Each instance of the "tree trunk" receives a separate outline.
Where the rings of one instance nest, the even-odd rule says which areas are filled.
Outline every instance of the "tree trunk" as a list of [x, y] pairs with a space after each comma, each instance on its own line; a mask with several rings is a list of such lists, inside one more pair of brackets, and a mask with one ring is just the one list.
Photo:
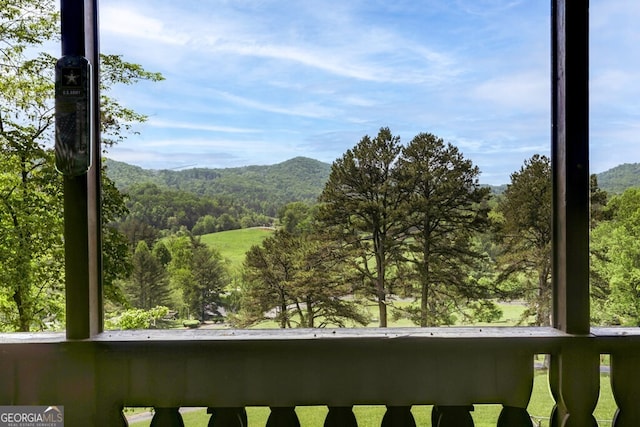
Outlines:
[[296, 305], [296, 312], [298, 315], [300, 320], [299, 323], [299, 327], [307, 327], [307, 318], [306, 318], [304, 310], [300, 307], [300, 302], [296, 300], [295, 307]]
[[384, 285], [384, 268], [379, 262], [378, 267], [378, 276], [376, 280], [376, 287], [378, 303], [379, 311], [379, 327], [383, 328], [387, 327], [387, 314], [386, 297], [386, 293]]
[[307, 306], [307, 326], [310, 328], [315, 328], [314, 321], [313, 304], [311, 298], [308, 297], [306, 302]]
[[29, 243], [30, 236], [23, 229], [16, 213], [11, 206], [7, 204], [11, 215], [13, 226], [19, 236], [19, 255], [15, 269], [15, 275], [14, 279], [16, 283], [13, 298], [19, 315], [18, 332], [29, 332], [33, 316], [31, 305], [30, 287], [31, 283], [31, 249]]
[[19, 285], [13, 296], [13, 299], [16, 304], [19, 316], [18, 331], [21, 332], [30, 332], [31, 316], [32, 318], [28, 304], [28, 298], [23, 298], [22, 292], [24, 287], [23, 285]]
[[287, 326], [287, 308], [286, 304], [282, 304], [280, 308], [280, 328], [285, 329]]
[[424, 327], [428, 326], [428, 285], [424, 279], [421, 286], [421, 312], [420, 327]]
[[379, 310], [379, 327], [383, 328], [387, 327], [387, 311], [386, 300], [385, 277], [385, 249], [381, 238], [378, 234], [374, 232], [374, 244], [376, 264], [376, 287]]
[[[428, 314], [429, 312], [429, 277], [430, 271], [429, 267], [430, 253], [430, 244], [429, 221], [429, 217], [428, 215], [424, 225], [423, 239], [424, 237], [423, 248], [423, 264], [421, 278], [421, 313], [420, 326], [425, 327], [429, 326], [429, 318]], [[418, 267], [418, 271], [420, 271], [420, 267]]]
[[379, 327], [387, 327], [387, 313], [386, 300], [384, 292], [382, 294], [378, 293], [379, 319]]

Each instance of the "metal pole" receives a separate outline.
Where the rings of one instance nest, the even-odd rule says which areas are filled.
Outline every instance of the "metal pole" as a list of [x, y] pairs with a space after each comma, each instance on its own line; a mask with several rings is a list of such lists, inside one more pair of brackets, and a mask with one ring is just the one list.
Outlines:
[[88, 194], [89, 232], [91, 237], [89, 241], [90, 260], [90, 270], [94, 272], [90, 277], [91, 300], [90, 304], [95, 313], [98, 333], [103, 331], [103, 310], [102, 261], [102, 228], [101, 197], [102, 193], [101, 178], [101, 168], [102, 164], [101, 155], [101, 134], [100, 123], [101, 117], [100, 106], [99, 73], [100, 75], [98, 0], [85, 0], [85, 12], [86, 56], [92, 65], [92, 103], [93, 107], [92, 122], [92, 167], [88, 172]]
[[[96, 257], [96, 237], [95, 226], [90, 230], [88, 174], [77, 176], [64, 176], [64, 215], [65, 263], [66, 321], [66, 339], [87, 339], [99, 332], [101, 320], [101, 308], [97, 304], [98, 279]], [[85, 19], [85, 0], [61, 0], [61, 31], [62, 55], [73, 55], [86, 56]]]

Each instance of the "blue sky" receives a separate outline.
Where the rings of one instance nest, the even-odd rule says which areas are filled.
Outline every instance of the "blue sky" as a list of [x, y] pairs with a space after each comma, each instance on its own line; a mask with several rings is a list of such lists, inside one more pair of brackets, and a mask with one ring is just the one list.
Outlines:
[[[419, 132], [431, 132], [454, 144], [482, 170], [481, 183], [502, 184], [534, 153], [549, 153], [550, 127], [550, 0], [211, 0], [101, 0], [101, 24], [101, 50], [124, 55], [125, 59], [164, 74], [166, 81], [117, 88], [113, 94], [127, 106], [150, 117], [147, 123], [135, 127], [140, 133], [110, 151], [109, 157], [148, 168], [210, 167], [215, 168], [278, 163], [299, 155], [331, 163], [367, 134], [375, 135], [380, 127], [387, 126], [406, 143]], [[623, 162], [640, 162], [640, 0], [591, 0], [591, 170], [598, 173]]]

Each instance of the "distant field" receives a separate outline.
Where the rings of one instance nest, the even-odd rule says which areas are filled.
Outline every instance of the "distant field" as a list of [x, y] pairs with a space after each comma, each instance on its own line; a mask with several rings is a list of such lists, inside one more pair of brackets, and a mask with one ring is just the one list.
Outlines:
[[227, 260], [232, 271], [240, 268], [244, 260], [246, 252], [254, 245], [258, 245], [267, 237], [273, 233], [273, 229], [263, 228], [250, 228], [248, 229], [233, 230], [208, 234], [201, 236], [201, 241], [206, 244], [217, 249], [225, 260]]

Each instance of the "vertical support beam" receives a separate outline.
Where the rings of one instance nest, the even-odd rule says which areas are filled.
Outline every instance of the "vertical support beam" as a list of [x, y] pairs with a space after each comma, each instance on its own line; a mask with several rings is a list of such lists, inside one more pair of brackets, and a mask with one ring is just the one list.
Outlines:
[[[99, 277], [98, 270], [100, 263], [95, 261], [99, 256], [100, 250], [95, 227], [90, 226], [96, 222], [95, 214], [88, 213], [95, 208], [95, 202], [89, 202], [88, 193], [95, 193], [95, 185], [92, 181], [90, 189], [87, 174], [75, 177], [64, 176], [64, 213], [66, 314], [66, 334], [68, 339], [85, 339], [100, 332], [102, 319]], [[87, 55], [86, 45], [88, 40], [92, 46], [97, 40], [91, 28], [91, 35], [86, 38], [85, 12], [96, 13], [94, 8], [85, 9], [85, 0], [60, 0], [62, 55], [74, 55], [83, 56]], [[96, 66], [89, 57], [92, 67]], [[94, 69], [94, 82], [97, 82]]]
[[90, 305], [95, 323], [95, 334], [104, 330], [102, 274], [102, 249], [101, 168], [102, 164], [101, 155], [102, 151], [101, 142], [101, 124], [99, 77], [100, 73], [98, 0], [85, 0], [85, 22], [86, 56], [92, 66], [92, 119], [91, 124], [92, 140], [91, 167], [87, 173], [88, 187], [88, 214], [89, 236], [89, 266], [91, 273], [89, 277], [90, 297]]
[[[562, 331], [576, 335], [588, 335], [590, 331], [589, 272], [589, 100], [588, 94], [589, 62], [589, 0], [552, 0], [552, 154], [553, 211], [553, 326]], [[597, 403], [599, 391], [599, 355], [581, 338], [575, 338], [551, 357], [550, 384], [556, 403], [550, 425], [557, 427], [584, 427], [597, 425], [592, 413]]]
[[611, 383], [613, 395], [618, 406], [618, 410], [616, 411], [612, 427], [630, 427], [640, 425], [640, 405], [638, 405], [638, 397], [640, 394], [640, 370], [637, 369], [640, 364], [640, 349], [629, 346], [611, 354]]
[[590, 333], [589, 270], [589, 109], [588, 86], [589, 68], [588, 39], [589, 27], [589, 0], [552, 0], [552, 168], [553, 190], [553, 252], [554, 328], [573, 334], [586, 334]]

